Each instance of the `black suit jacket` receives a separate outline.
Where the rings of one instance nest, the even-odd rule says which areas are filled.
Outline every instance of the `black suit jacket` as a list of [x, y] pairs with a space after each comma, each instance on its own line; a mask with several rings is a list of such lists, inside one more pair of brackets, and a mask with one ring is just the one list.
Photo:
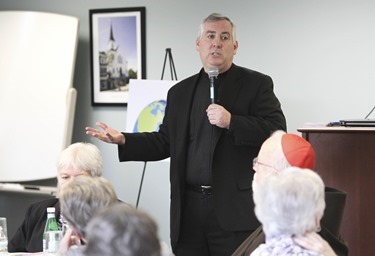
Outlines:
[[56, 220], [58, 220], [60, 215], [60, 206], [58, 198], [53, 198], [37, 202], [31, 205], [26, 212], [24, 221], [18, 229], [12, 239], [8, 243], [8, 252], [39, 252], [43, 251], [43, 235], [46, 221], [47, 217], [47, 207], [55, 207]]
[[[255, 230], [260, 224], [255, 217], [252, 196], [252, 180], [254, 172], [252, 168], [252, 161], [257, 155], [261, 145], [276, 129], [286, 130], [286, 121], [277, 98], [274, 93], [272, 80], [269, 76], [233, 64], [228, 72], [224, 81], [225, 85], [218, 103], [227, 109], [231, 114], [231, 122], [229, 130], [219, 128], [215, 126], [212, 143], [212, 182], [215, 211], [219, 222], [223, 229], [230, 231], [244, 231]], [[168, 91], [167, 102], [165, 116], [158, 132], [146, 133], [125, 133], [126, 143], [118, 147], [120, 161], [152, 161], [164, 159], [170, 157], [171, 207], [170, 211], [171, 225], [171, 243], [178, 241], [180, 226], [180, 219], [183, 209], [183, 202], [185, 186], [187, 151], [189, 140], [189, 118], [195, 90], [200, 75], [207, 75], [202, 68], [201, 72], [178, 83]]]

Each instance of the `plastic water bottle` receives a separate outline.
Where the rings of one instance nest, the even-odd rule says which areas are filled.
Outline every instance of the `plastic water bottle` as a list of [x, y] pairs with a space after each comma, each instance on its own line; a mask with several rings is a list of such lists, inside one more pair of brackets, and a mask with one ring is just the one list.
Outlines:
[[61, 237], [61, 231], [59, 231], [59, 230], [55, 215], [55, 209], [54, 207], [51, 207], [47, 208], [47, 219], [43, 235], [43, 249], [44, 255], [56, 255]]

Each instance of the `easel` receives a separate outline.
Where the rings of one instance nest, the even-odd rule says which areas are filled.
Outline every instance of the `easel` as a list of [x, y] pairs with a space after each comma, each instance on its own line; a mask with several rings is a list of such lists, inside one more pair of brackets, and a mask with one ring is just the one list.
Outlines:
[[[164, 58], [164, 63], [162, 71], [161, 80], [163, 80], [164, 73], [166, 64], [167, 57], [169, 57], [169, 61], [171, 74], [171, 80], [179, 80], [177, 79], [176, 70], [174, 64], [172, 55], [171, 50], [171, 48], [166, 48], [165, 59]], [[174, 77], [173, 75], [174, 73]]]
[[[177, 76], [176, 71], [173, 60], [171, 50], [171, 48], [166, 48], [166, 50], [163, 67], [162, 71], [161, 80], [163, 80], [166, 63], [167, 57], [169, 57], [169, 61], [171, 74], [171, 80], [177, 80]], [[141, 192], [143, 184], [144, 177], [147, 163], [147, 161], [145, 161], [144, 164], [139, 190], [136, 203], [136, 208], [138, 208]]]

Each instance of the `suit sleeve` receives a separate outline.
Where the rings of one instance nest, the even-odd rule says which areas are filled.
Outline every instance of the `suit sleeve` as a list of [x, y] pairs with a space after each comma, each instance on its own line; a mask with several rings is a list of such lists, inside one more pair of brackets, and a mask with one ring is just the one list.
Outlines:
[[156, 161], [165, 159], [170, 156], [168, 123], [167, 125], [167, 119], [169, 105], [167, 104], [163, 121], [159, 128], [159, 131], [155, 132], [128, 133], [123, 133], [125, 137], [125, 145], [118, 145], [118, 156], [120, 161]]
[[228, 132], [234, 137], [234, 141], [236, 145], [241, 145], [260, 146], [275, 130], [282, 130], [286, 131], [286, 121], [281, 108], [281, 105], [273, 90], [273, 81], [269, 76], [261, 74], [256, 80], [252, 79], [253, 84], [246, 87], [252, 87], [251, 93], [247, 93], [249, 96], [247, 108], [247, 114], [239, 112], [236, 112], [235, 107], [231, 120], [230, 127]]
[[118, 145], [118, 155], [120, 161], [155, 161], [162, 160], [169, 157], [169, 143], [165, 139], [162, 134], [158, 132], [154, 132], [148, 133], [143, 132], [141, 133], [124, 133], [126, 140], [125, 145]]

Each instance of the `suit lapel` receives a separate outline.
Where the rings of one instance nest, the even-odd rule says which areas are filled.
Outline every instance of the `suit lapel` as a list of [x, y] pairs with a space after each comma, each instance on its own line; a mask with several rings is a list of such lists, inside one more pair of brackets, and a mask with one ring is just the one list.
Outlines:
[[230, 112], [235, 102], [238, 97], [238, 95], [242, 86], [242, 83], [238, 83], [237, 81], [239, 78], [239, 71], [238, 67], [234, 64], [231, 65], [233, 66], [229, 69], [227, 74], [222, 84], [223, 88], [220, 97], [219, 101], [220, 100], [219, 104], [221, 105]]
[[182, 188], [185, 182], [186, 161], [187, 151], [186, 142], [187, 144], [189, 139], [189, 135], [190, 123], [189, 125], [190, 118], [193, 99], [194, 95], [200, 75], [198, 73], [197, 75], [187, 80], [182, 82], [181, 87], [178, 92], [179, 96], [176, 96], [179, 102], [176, 106], [173, 106], [178, 113], [178, 120], [175, 124], [177, 133], [175, 136], [176, 143], [176, 151], [177, 159], [181, 159], [176, 163], [177, 167], [179, 179]]
[[179, 106], [180, 115], [184, 118], [181, 118], [181, 127], [184, 134], [188, 134], [189, 125], [191, 110], [195, 92], [200, 75], [200, 73], [191, 79], [193, 79], [192, 83], [192, 87], [189, 83], [189, 82], [184, 85], [182, 90], [181, 91], [181, 97], [179, 97], [181, 100]]
[[[237, 66], [234, 64], [231, 65], [233, 66], [229, 69], [227, 74], [222, 84], [223, 87], [220, 96], [218, 104], [222, 105], [225, 109], [231, 112], [233, 106], [238, 97], [242, 83], [238, 83], [237, 81], [239, 78], [238, 73], [239, 75], [239, 70]], [[226, 129], [222, 129], [215, 126], [213, 132], [213, 137], [212, 144], [213, 142], [212, 150], [214, 150], [221, 135], [224, 131]]]

